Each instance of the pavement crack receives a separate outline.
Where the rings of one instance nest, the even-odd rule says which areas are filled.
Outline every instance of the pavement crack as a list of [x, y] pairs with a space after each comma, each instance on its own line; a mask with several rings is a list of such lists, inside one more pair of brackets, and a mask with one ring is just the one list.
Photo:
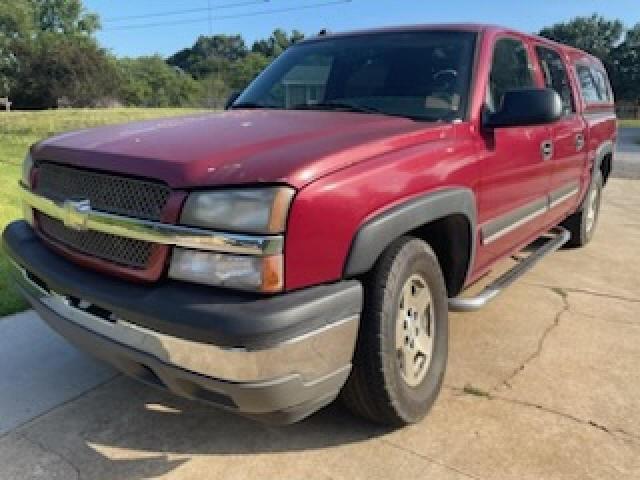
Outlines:
[[549, 285], [535, 282], [522, 282], [525, 284], [532, 286], [550, 289], [553, 291], [562, 291], [566, 293], [578, 293], [617, 300], [633, 303], [640, 303], [640, 299], [618, 295], [605, 293], [592, 290], [579, 288], [569, 287], [561, 287], [553, 285]]
[[440, 461], [423, 453], [419, 453], [415, 451], [398, 444], [394, 443], [387, 439], [382, 438], [378, 440], [392, 447], [409, 454], [420, 458], [430, 463], [438, 465], [446, 469], [454, 472], [474, 480], [481, 480], [481, 478]]
[[491, 398], [501, 401], [518, 405], [537, 409], [566, 419], [574, 422], [603, 432], [613, 436], [617, 436], [620, 435], [637, 441], [640, 440], [640, 436], [628, 432], [622, 429], [609, 427], [590, 419], [583, 419], [572, 414], [555, 409], [539, 404], [527, 401], [510, 398], [499, 395], [492, 395]]
[[31, 438], [25, 433], [17, 433], [18, 437], [21, 438], [34, 445], [44, 452], [52, 455], [58, 458], [67, 465], [74, 471], [76, 480], [81, 480], [81, 475], [80, 470], [70, 459], [60, 453], [56, 451], [51, 449], [41, 442], [35, 439]]
[[549, 287], [552, 291], [561, 297], [563, 304], [556, 314], [552, 323], [543, 331], [541, 336], [538, 341], [535, 351], [531, 354], [504, 380], [492, 389], [494, 391], [503, 385], [512, 388], [511, 381], [525, 369], [528, 364], [540, 356], [545, 344], [546, 340], [553, 330], [558, 327], [562, 315], [570, 310], [570, 306], [567, 291], [558, 287]]
[[[583, 419], [569, 413], [539, 404], [523, 400], [506, 397], [496, 393], [489, 393], [483, 396], [487, 401], [495, 400], [513, 404], [529, 408], [533, 408], [550, 414], [555, 415], [587, 427], [593, 428], [613, 436], [621, 436], [637, 442], [640, 441], [640, 435], [635, 434], [619, 428], [612, 428], [590, 419]], [[461, 395], [474, 396], [478, 396], [468, 393], [467, 389], [454, 386], [447, 386], [445, 387]]]

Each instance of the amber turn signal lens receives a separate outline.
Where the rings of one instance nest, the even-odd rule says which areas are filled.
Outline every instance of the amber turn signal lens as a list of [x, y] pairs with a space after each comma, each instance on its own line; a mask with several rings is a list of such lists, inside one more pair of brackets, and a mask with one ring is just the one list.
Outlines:
[[274, 293], [283, 290], [284, 286], [284, 274], [283, 255], [273, 255], [275, 256], [264, 257], [262, 260], [262, 291], [266, 293]]

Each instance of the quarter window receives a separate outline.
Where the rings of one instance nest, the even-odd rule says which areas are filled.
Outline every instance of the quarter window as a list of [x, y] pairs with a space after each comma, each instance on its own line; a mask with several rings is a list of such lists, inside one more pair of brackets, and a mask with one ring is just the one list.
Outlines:
[[592, 70], [588, 66], [582, 65], [577, 65], [576, 70], [579, 80], [581, 93], [583, 98], [586, 103], [596, 103], [606, 101], [605, 92], [599, 87]]
[[504, 95], [507, 91], [512, 90], [533, 87], [534, 83], [527, 52], [523, 43], [518, 39], [505, 38], [497, 41], [495, 45], [489, 82], [487, 96], [487, 105], [490, 111], [497, 111], [501, 106]]
[[608, 82], [606, 78], [606, 74], [602, 71], [593, 69], [592, 72], [594, 75], [595, 82], [600, 94], [603, 101], [609, 102], [612, 100], [612, 96], [611, 91], [608, 85]]
[[564, 115], [569, 115], [575, 111], [571, 88], [566, 69], [563, 61], [558, 53], [550, 49], [542, 47], [536, 47], [536, 52], [542, 73], [544, 77], [546, 87], [554, 89], [562, 99]]

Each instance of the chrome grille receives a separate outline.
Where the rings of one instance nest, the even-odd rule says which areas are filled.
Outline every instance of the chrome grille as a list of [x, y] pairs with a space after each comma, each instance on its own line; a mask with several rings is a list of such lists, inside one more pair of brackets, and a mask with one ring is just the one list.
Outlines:
[[[171, 191], [169, 187], [160, 183], [96, 172], [50, 163], [41, 163], [38, 168], [35, 192], [58, 203], [66, 200], [89, 199], [92, 209], [147, 220], [160, 221]], [[93, 231], [79, 231], [68, 228], [60, 221], [40, 213], [37, 218], [40, 231], [48, 239], [83, 254], [95, 257], [124, 266], [139, 269], [147, 268], [156, 244]]]
[[73, 199], [88, 199], [93, 209], [111, 213], [149, 220], [159, 221], [170, 194], [170, 188], [165, 185], [148, 181], [95, 172], [49, 163], [39, 164], [37, 181], [35, 191], [39, 194], [56, 201], [61, 201]]
[[143, 268], [147, 266], [154, 247], [152, 243], [91, 231], [78, 231], [67, 228], [62, 222], [42, 214], [37, 215], [40, 230], [44, 235], [52, 240], [81, 253], [126, 266], [136, 268]]

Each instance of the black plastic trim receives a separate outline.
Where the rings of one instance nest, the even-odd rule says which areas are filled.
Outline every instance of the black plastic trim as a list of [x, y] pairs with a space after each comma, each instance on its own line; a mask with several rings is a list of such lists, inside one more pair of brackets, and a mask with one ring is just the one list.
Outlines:
[[17, 221], [10, 224], [3, 233], [4, 247], [13, 260], [42, 281], [51, 289], [61, 294], [79, 298], [111, 311], [128, 321], [161, 333], [189, 340], [225, 347], [241, 347], [251, 350], [269, 348], [294, 338], [361, 313], [363, 293], [360, 282], [353, 280], [317, 286], [289, 293], [268, 296], [168, 280], [152, 284], [137, 284], [81, 267], [56, 254], [45, 245], [25, 221]]
[[546, 213], [549, 207], [549, 200], [546, 195], [527, 204], [487, 222], [481, 227], [483, 243], [490, 243], [490, 239], [495, 236], [507, 231], [514, 226], [536, 212]]
[[[591, 173], [592, 177], [591, 181], [592, 183], [596, 181], [597, 175], [601, 169], [602, 163], [605, 157], [610, 154], [613, 155], [615, 149], [613, 141], [607, 140], [600, 145], [596, 151], [593, 168]], [[611, 167], [613, 168], [613, 163]]]
[[373, 218], [361, 227], [354, 238], [347, 261], [344, 273], [345, 277], [351, 277], [365, 273], [371, 269], [382, 252], [397, 238], [415, 229], [437, 220], [453, 215], [460, 214], [465, 216], [468, 221], [470, 229], [469, 234], [471, 253], [467, 270], [467, 276], [475, 258], [475, 236], [477, 217], [474, 193], [469, 188], [449, 188], [424, 195], [394, 207]]
[[556, 189], [550, 192], [549, 197], [550, 202], [550, 206], [554, 206], [554, 203], [561, 199], [563, 196], [567, 195], [572, 192], [575, 192], [575, 195], [577, 195], [580, 185], [577, 180], [569, 182], [563, 186]]

